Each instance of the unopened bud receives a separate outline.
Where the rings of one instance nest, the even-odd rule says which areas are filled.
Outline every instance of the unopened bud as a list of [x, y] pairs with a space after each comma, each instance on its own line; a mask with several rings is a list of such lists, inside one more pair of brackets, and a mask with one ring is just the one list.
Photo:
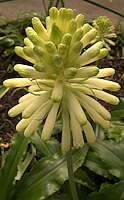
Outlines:
[[77, 28], [79, 28], [83, 25], [84, 21], [84, 15], [80, 14], [78, 16], [77, 14], [75, 21], [76, 19], [77, 24]]
[[71, 35], [72, 34], [76, 31], [77, 27], [77, 24], [75, 20], [73, 19], [72, 19], [69, 24], [68, 31]]

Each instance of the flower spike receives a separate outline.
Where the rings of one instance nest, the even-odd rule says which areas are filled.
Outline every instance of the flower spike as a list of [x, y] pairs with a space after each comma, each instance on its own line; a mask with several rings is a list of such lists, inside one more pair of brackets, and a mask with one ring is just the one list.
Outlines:
[[83, 132], [88, 143], [93, 143], [95, 140], [95, 134], [93, 128], [88, 120], [87, 113], [95, 123], [99, 123], [104, 128], [108, 128], [110, 124], [111, 114], [96, 100], [99, 99], [114, 105], [118, 104], [119, 100], [117, 97], [108, 93], [104, 90], [116, 91], [120, 88], [119, 84], [108, 80], [104, 80], [103, 78], [114, 74], [115, 70], [111, 68], [99, 69], [93, 62], [103, 58], [109, 53], [104, 42], [113, 44], [110, 37], [114, 37], [113, 33], [109, 33], [113, 30], [107, 24], [104, 30], [107, 31], [103, 43], [98, 37], [98, 27], [102, 26], [103, 22], [99, 20], [107, 21], [103, 18], [93, 22], [94, 27], [88, 24], [89, 23], [84, 24], [84, 16], [80, 13], [75, 19], [73, 10], [64, 8], [58, 9], [53, 7], [49, 11], [49, 15], [46, 19], [46, 29], [38, 17], [33, 17], [32, 22], [33, 28], [30, 27], [26, 28], [26, 33], [27, 37], [24, 40], [25, 47], [16, 47], [15, 50], [16, 54], [30, 62], [31, 66], [20, 64], [15, 64], [14, 69], [24, 78], [16, 78], [5, 80], [3, 83], [5, 87], [22, 87], [27, 89], [28, 93], [19, 99], [19, 103], [9, 110], [8, 114], [12, 117], [22, 113], [22, 119], [16, 126], [17, 131], [24, 131], [25, 137], [30, 137], [35, 132], [39, 125], [45, 121], [41, 135], [41, 140], [48, 140], [51, 136], [57, 119], [61, 117], [62, 123], [62, 138], [61, 146], [64, 153], [70, 150], [71, 134], [72, 132], [72, 143], [74, 148], [79, 148], [83, 146], [85, 141], [83, 136]]

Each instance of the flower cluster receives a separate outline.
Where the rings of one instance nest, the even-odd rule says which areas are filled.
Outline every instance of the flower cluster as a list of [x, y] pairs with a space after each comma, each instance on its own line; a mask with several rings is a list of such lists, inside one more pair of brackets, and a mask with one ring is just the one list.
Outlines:
[[97, 33], [96, 29], [86, 23], [83, 26], [84, 18], [82, 14], [77, 15], [75, 20], [73, 16], [73, 10], [62, 8], [59, 10], [56, 8], [50, 8], [49, 15], [46, 19], [46, 30], [37, 16], [32, 19], [33, 28], [29, 26], [26, 30], [27, 38], [24, 39], [25, 47], [15, 47], [15, 53], [33, 64], [29, 66], [21, 64], [17, 64], [14, 68], [23, 78], [17, 78], [9, 79], [4, 81], [4, 86], [9, 87], [27, 87], [29, 93], [19, 98], [19, 104], [9, 110], [9, 116], [14, 117], [22, 112], [22, 119], [16, 126], [17, 131], [24, 131], [24, 136], [31, 136], [43, 120], [45, 121], [41, 135], [42, 140], [48, 140], [51, 136], [55, 123], [58, 117], [62, 119], [62, 151], [67, 152], [70, 147], [70, 132], [72, 132], [73, 146], [76, 148], [83, 146], [84, 142], [82, 131], [84, 131], [88, 143], [93, 143], [95, 140], [95, 135], [92, 127], [86, 116], [86, 111], [93, 121], [100, 124], [102, 127], [107, 128], [110, 124], [111, 114], [95, 99], [100, 99], [111, 104], [115, 105], [119, 102], [118, 98], [102, 90], [118, 91], [120, 87], [118, 83], [102, 79], [104, 77], [113, 75], [115, 71], [111, 68], [100, 69], [94, 65], [88, 65], [106, 56], [108, 52], [107, 48], [103, 48], [103, 44], [101, 41], [97, 42], [90, 47], [89, 45], [93, 39], [95, 39]]
[[94, 42], [98, 41], [102, 41], [103, 42], [105, 47], [109, 50], [111, 50], [110, 45], [114, 46], [115, 44], [115, 42], [110, 39], [115, 38], [116, 38], [116, 34], [112, 32], [114, 31], [114, 27], [113, 25], [112, 27], [112, 24], [110, 20], [105, 16], [101, 16], [99, 17], [95, 20], [93, 22], [93, 27], [96, 28], [97, 32], [97, 35], [94, 41]]

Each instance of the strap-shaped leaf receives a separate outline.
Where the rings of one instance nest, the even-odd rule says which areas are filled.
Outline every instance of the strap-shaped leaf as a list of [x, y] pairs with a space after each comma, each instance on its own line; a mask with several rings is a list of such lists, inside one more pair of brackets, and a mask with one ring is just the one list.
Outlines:
[[119, 119], [124, 117], [124, 98], [120, 98], [120, 103], [112, 108], [111, 110], [112, 120], [121, 120]]
[[[93, 152], [90, 152], [90, 156], [88, 157], [88, 161], [86, 161], [85, 165], [95, 172], [101, 175], [108, 176], [106, 175], [111, 174], [121, 179], [124, 179], [124, 144], [122, 143], [118, 144], [109, 142], [98, 141], [92, 145], [91, 146]], [[95, 153], [96, 158], [93, 162], [93, 159], [91, 158], [93, 154], [93, 158]], [[93, 167], [89, 165], [89, 163], [93, 165], [94, 162], [94, 169]]]
[[3, 200], [9, 200], [11, 199], [11, 195], [13, 191], [14, 179], [17, 174], [17, 167], [19, 163], [19, 162], [22, 158], [22, 157], [25, 152], [27, 148], [28, 143], [28, 139], [23, 136], [23, 133], [19, 133], [15, 135], [12, 141], [12, 143], [6, 159], [6, 161], [3, 168], [1, 169], [0, 174], [0, 199]]
[[122, 196], [124, 189], [124, 181], [121, 181], [113, 185], [109, 184], [105, 184], [105, 186], [102, 186], [102, 187], [99, 192], [92, 193], [91, 196], [90, 194], [88, 200], [121, 200], [119, 199], [123, 200]]
[[[27, 176], [26, 174], [23, 179], [19, 181], [19, 182], [16, 189], [15, 194], [13, 197], [13, 200], [26, 200], [28, 199], [33, 200], [37, 200], [44, 199], [58, 190], [64, 182], [64, 181], [68, 179], [67, 163], [66, 162], [65, 157], [55, 155], [53, 156], [43, 158], [37, 162], [37, 163]], [[83, 163], [86, 156], [87, 155], [88, 147], [86, 144], [83, 148], [74, 151], [73, 154], [73, 170], [76, 171], [82, 164]]]

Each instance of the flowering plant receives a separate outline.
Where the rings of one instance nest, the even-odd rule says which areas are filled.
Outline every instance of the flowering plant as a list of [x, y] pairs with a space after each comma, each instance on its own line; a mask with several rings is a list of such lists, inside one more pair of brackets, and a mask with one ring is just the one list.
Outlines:
[[22, 112], [22, 119], [16, 126], [17, 131], [24, 131], [24, 136], [31, 136], [43, 120], [46, 119], [41, 135], [42, 140], [48, 140], [51, 136], [55, 123], [58, 117], [61, 117], [62, 121], [62, 149], [64, 153], [70, 150], [70, 134], [72, 130], [73, 146], [76, 148], [83, 146], [84, 142], [82, 131], [83, 130], [86, 136], [88, 143], [93, 143], [95, 140], [95, 135], [92, 127], [86, 116], [86, 111], [95, 123], [99, 123], [103, 128], [108, 128], [110, 124], [111, 115], [97, 100], [97, 98], [103, 100], [108, 103], [115, 105], [119, 102], [118, 98], [108, 93], [104, 90], [116, 91], [120, 89], [119, 84], [112, 81], [101, 79], [107, 76], [113, 75], [116, 72], [111, 68], [100, 69], [95, 65], [88, 65], [106, 56], [109, 50], [103, 47], [104, 43], [100, 41], [89, 47], [91, 41], [95, 39], [97, 34], [97, 30], [88, 24], [84, 24], [84, 18], [82, 14], [77, 15], [75, 19], [73, 17], [73, 10], [62, 8], [59, 10], [56, 8], [50, 8], [49, 15], [46, 19], [46, 27], [45, 29], [38, 17], [34, 17], [32, 20], [33, 28], [29, 26], [26, 30], [27, 37], [24, 39], [25, 47], [16, 47], [15, 50], [16, 54], [32, 63], [32, 66], [18, 64], [13, 68], [24, 78], [16, 78], [5, 80], [3, 85], [6, 87], [28, 87], [28, 93], [19, 99], [19, 104], [9, 110], [9, 116], [14, 117]]
[[100, 41], [102, 41], [105, 47], [109, 50], [111, 50], [110, 46], [114, 46], [115, 44], [115, 42], [110, 39], [112, 39], [117, 37], [115, 33], [113, 33], [114, 29], [114, 27], [111, 22], [110, 19], [105, 16], [101, 16], [99, 17], [95, 20], [93, 22], [93, 26], [97, 31], [97, 35], [93, 42]]

